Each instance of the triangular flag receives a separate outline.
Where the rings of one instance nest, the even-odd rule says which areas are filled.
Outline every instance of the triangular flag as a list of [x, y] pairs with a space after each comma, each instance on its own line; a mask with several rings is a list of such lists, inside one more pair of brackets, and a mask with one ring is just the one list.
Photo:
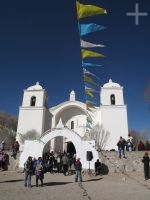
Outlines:
[[90, 91], [86, 90], [85, 89], [85, 94], [89, 96], [89, 97], [93, 99], [94, 97], [94, 96]]
[[81, 4], [77, 1], [76, 0], [77, 14], [78, 19], [79, 19], [90, 16], [101, 14], [107, 14], [107, 11], [104, 9], [100, 7], [92, 5], [87, 5]]
[[94, 44], [89, 42], [83, 41], [85, 40], [80, 40], [80, 46], [83, 48], [88, 48], [101, 47], [106, 47], [104, 45], [100, 44]]
[[87, 50], [83, 49], [81, 49], [82, 57], [84, 59], [87, 57], [104, 57], [104, 55], [103, 54], [92, 51]]
[[96, 112], [95, 111], [94, 109], [87, 107], [87, 110], [92, 113]]
[[87, 107], [90, 108], [96, 109], [95, 106], [88, 102], [86, 102]]
[[93, 120], [90, 114], [88, 114], [88, 112], [86, 117], [87, 121], [93, 122]]
[[98, 64], [88, 63], [82, 62], [82, 66], [85, 67], [96, 67], [103, 66]]
[[92, 88], [86, 87], [85, 85], [85, 90], [90, 92], [99, 93], [99, 91]]
[[98, 86], [98, 84], [90, 77], [86, 75], [82, 76], [84, 77], [84, 81], [92, 84]]
[[[92, 83], [86, 82], [84, 81], [85, 90], [90, 91], [95, 93], [99, 93], [100, 89], [99, 90], [99, 85], [97, 85], [99, 84], [95, 85]], [[98, 90], [97, 88], [98, 86]]]
[[84, 68], [83, 69], [83, 73], [86, 74], [93, 76], [99, 80], [101, 79], [98, 77], [93, 73], [92, 73], [88, 70]]
[[86, 100], [86, 103], [90, 103], [95, 106], [96, 106], [96, 103], [95, 102], [90, 100]]
[[104, 26], [92, 23], [88, 24], [78, 24], [79, 28], [80, 37], [81, 36], [94, 32], [106, 29], [106, 27], [104, 27]]
[[92, 128], [88, 122], [86, 124], [86, 128], [92, 129]]

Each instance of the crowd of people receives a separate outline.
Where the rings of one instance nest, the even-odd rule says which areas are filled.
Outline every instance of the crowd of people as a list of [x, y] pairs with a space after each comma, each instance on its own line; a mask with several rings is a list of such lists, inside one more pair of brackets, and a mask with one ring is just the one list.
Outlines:
[[[67, 154], [66, 152], [62, 153], [59, 151], [58, 153], [50, 152], [51, 153], [47, 152], [42, 156], [44, 157], [39, 157], [38, 159], [32, 158], [30, 155], [24, 165], [25, 178], [24, 182], [24, 186], [27, 187], [31, 187], [31, 181], [32, 175], [35, 175], [35, 183], [37, 188], [39, 185], [39, 180], [41, 188], [43, 186], [44, 174], [48, 172], [49, 173], [63, 173], [65, 177], [67, 175], [75, 174], [75, 182], [82, 182], [82, 164], [80, 160], [80, 158], [76, 158], [76, 155]], [[97, 159], [95, 163], [95, 175], [101, 175], [102, 171], [102, 165], [99, 159]]]
[[48, 152], [44, 153], [43, 157], [43, 161], [45, 166], [45, 171], [48, 172], [53, 173], [55, 171], [59, 173], [63, 173], [64, 175], [68, 174], [66, 173], [71, 170], [71, 166], [75, 164], [76, 155], [74, 153], [74, 155], [64, 152], [63, 154], [60, 150], [58, 153], [51, 151], [53, 152]]
[[35, 175], [35, 179], [36, 187], [40, 186], [39, 185], [39, 180], [41, 188], [43, 185], [44, 175], [46, 172], [53, 173], [62, 173], [65, 175], [64, 176], [74, 173], [75, 173], [75, 182], [79, 181], [82, 182], [82, 172], [81, 174], [82, 168], [82, 164], [80, 160], [80, 158], [76, 158], [76, 155], [71, 155], [64, 152], [64, 153], [59, 152], [58, 154], [52, 152], [50, 153], [48, 153], [48, 152], [44, 154], [43, 157], [39, 157], [38, 159], [32, 158], [30, 155], [27, 160], [24, 164], [24, 171], [25, 175], [24, 184], [25, 187], [31, 187], [31, 183], [32, 175]]
[[121, 135], [117, 143], [119, 155], [119, 158], [122, 158], [123, 155], [123, 158], [126, 158], [125, 153], [125, 151], [130, 151], [130, 152], [134, 150], [133, 139], [132, 137], [127, 139], [126, 141]]
[[128, 139], [124, 139], [121, 135], [117, 143], [119, 155], [119, 159], [120, 158], [123, 156], [125, 158], [126, 158], [125, 155], [125, 151], [129, 151], [130, 152], [138, 150], [139, 151], [149, 151], [150, 149], [150, 144], [147, 139], [145, 142], [145, 143], [140, 140], [135, 142], [134, 136], [133, 138], [130, 134], [128, 137]]
[[[59, 151], [58, 153], [54, 152], [48, 152], [44, 153], [43, 157], [39, 157], [38, 159], [29, 156], [27, 160], [24, 164], [24, 171], [25, 175], [24, 184], [25, 187], [31, 187], [31, 180], [33, 175], [35, 175], [35, 182], [37, 187], [39, 186], [39, 182], [40, 180], [40, 185], [43, 186], [44, 174], [48, 172], [51, 173], [63, 173], [64, 175], [65, 176], [71, 174], [75, 174], [75, 182], [79, 181], [82, 182], [82, 164], [79, 157], [78, 159], [74, 153], [74, 155], [64, 152]], [[126, 158], [125, 153], [125, 151], [133, 151], [133, 149], [132, 137], [131, 140], [125, 140], [121, 135], [117, 143], [118, 148], [119, 158]], [[0, 147], [0, 170], [6, 170], [8, 169], [9, 161], [9, 155], [4, 151], [5, 149], [5, 142], [1, 142]], [[143, 162], [144, 170], [144, 180], [148, 180], [149, 178], [149, 174], [150, 170], [149, 167], [150, 159], [148, 155], [150, 153], [146, 152], [141, 160]], [[12, 153], [11, 155], [15, 160], [17, 155], [19, 151], [19, 145], [18, 141], [15, 141], [12, 145], [11, 149]], [[98, 158], [95, 164], [95, 175], [101, 175], [103, 170], [102, 168], [102, 164]]]
[[[125, 150], [129, 151], [133, 151], [133, 144], [131, 139], [131, 141], [127, 140], [127, 142], [121, 135], [117, 143], [119, 155], [119, 158], [122, 158], [123, 155], [123, 158], [126, 158], [125, 154]], [[148, 180], [150, 177], [150, 173], [149, 175], [150, 170], [150, 166], [149, 162], [150, 164], [149, 152], [145, 152], [143, 157], [141, 161], [142, 161], [144, 165], [143, 164], [144, 168], [144, 180]], [[144, 150], [143, 148], [142, 150]]]

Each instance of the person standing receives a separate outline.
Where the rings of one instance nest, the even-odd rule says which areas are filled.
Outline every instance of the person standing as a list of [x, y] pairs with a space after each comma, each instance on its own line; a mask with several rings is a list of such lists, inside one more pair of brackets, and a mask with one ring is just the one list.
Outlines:
[[31, 179], [33, 172], [33, 163], [32, 158], [30, 155], [24, 165], [24, 170], [25, 174], [24, 185], [25, 187], [29, 186], [27, 187], [31, 187]]
[[82, 163], [80, 162], [80, 158], [77, 158], [76, 162], [75, 163], [75, 182], [79, 181], [78, 180], [78, 178], [81, 183], [82, 181], [82, 173], [81, 175], [82, 167]]
[[5, 141], [2, 141], [0, 145], [0, 151], [4, 151], [5, 145], [6, 145]]
[[66, 173], [68, 172], [68, 158], [66, 154], [67, 153], [65, 153], [62, 158], [63, 169], [63, 173], [66, 177]]
[[0, 170], [3, 170], [4, 166], [4, 152], [2, 151], [0, 151]]
[[99, 176], [102, 171], [102, 165], [100, 161], [99, 160], [98, 158], [97, 161], [95, 163], [95, 173], [96, 177], [98, 174]]
[[121, 135], [120, 138], [118, 142], [117, 143], [119, 154], [119, 158], [121, 158], [123, 154], [123, 159], [124, 158], [126, 158], [125, 155], [125, 151], [126, 141]]
[[43, 164], [42, 157], [39, 157], [37, 161], [36, 162], [35, 168], [36, 182], [36, 187], [38, 187], [38, 181], [39, 179], [41, 183], [41, 187], [43, 187], [44, 172], [44, 168]]
[[144, 157], [143, 155], [142, 161], [144, 164], [144, 180], [148, 180], [149, 178], [149, 165], [150, 159], [148, 155], [148, 152], [145, 152]]
[[62, 163], [61, 153], [59, 153], [57, 157], [57, 172], [60, 173], [61, 171], [61, 161]]
[[18, 141], [15, 141], [13, 145], [12, 146], [12, 155], [11, 156], [15, 159], [16, 159], [17, 153], [19, 150], [20, 145], [19, 145]]

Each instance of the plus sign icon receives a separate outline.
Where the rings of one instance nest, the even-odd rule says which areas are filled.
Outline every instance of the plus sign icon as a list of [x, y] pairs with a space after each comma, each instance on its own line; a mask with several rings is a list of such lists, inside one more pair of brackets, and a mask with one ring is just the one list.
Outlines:
[[147, 16], [149, 14], [145, 12], [140, 12], [139, 9], [139, 5], [137, 2], [135, 5], [135, 12], [131, 13], [126, 13], [127, 16], [134, 16], [135, 18], [135, 25], [139, 25], [139, 17]]

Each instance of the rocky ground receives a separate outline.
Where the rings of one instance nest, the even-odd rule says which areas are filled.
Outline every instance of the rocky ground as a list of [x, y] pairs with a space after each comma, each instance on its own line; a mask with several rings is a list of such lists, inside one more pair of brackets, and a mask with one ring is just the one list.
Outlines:
[[94, 176], [90, 177], [87, 173], [83, 177], [83, 183], [78, 183], [74, 182], [74, 174], [72, 175], [65, 176], [62, 174], [48, 174], [50, 173], [45, 174], [44, 183], [44, 187], [35, 187], [35, 176], [32, 177], [32, 188], [24, 188], [24, 173], [20, 173], [11, 171], [0, 171], [0, 200], [25, 200], [29, 199], [36, 200], [80, 200], [116, 200], [114, 199], [121, 200], [142, 200], [142, 199], [146, 200], [150, 200], [150, 180], [144, 181], [143, 173], [139, 172], [134, 172], [126, 174], [118, 173], [109, 173], [108, 175]]

